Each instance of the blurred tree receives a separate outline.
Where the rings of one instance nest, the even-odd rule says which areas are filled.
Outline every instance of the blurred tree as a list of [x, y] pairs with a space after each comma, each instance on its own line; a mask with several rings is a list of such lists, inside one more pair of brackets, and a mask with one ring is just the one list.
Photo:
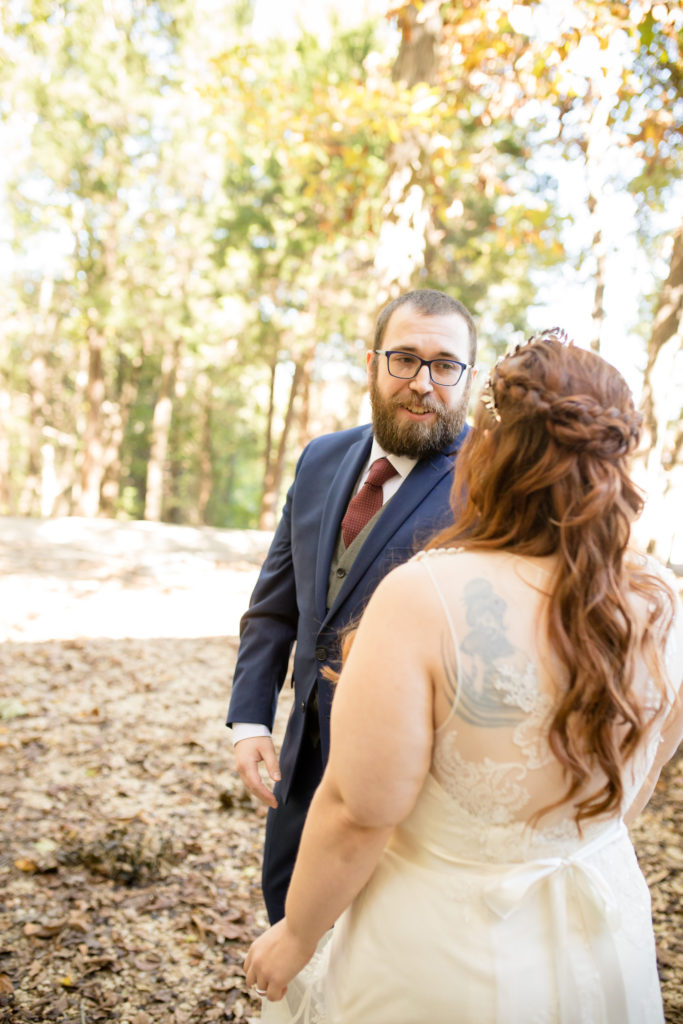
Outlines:
[[[375, 311], [397, 292], [420, 284], [449, 289], [474, 309], [488, 299], [488, 290], [506, 268], [507, 303], [491, 310], [518, 324], [529, 294], [530, 266], [559, 258], [561, 251], [546, 230], [552, 211], [538, 193], [530, 206], [523, 145], [510, 145], [507, 126], [482, 122], [471, 112], [477, 98], [464, 89], [450, 104], [441, 87], [391, 77], [391, 57], [379, 53], [373, 32], [367, 26], [333, 36], [328, 48], [304, 33], [294, 47], [277, 40], [262, 44], [243, 39], [217, 60], [223, 78], [214, 99], [224, 127], [226, 156], [225, 209], [218, 232], [217, 253], [223, 265], [240, 274], [240, 284], [253, 303], [252, 323], [241, 339], [241, 358], [262, 365], [268, 389], [264, 454], [264, 481], [260, 526], [273, 526], [293, 427], [297, 418], [306, 441], [312, 379], [323, 371], [320, 347], [334, 334], [345, 339], [350, 353], [359, 334], [369, 338]], [[289, 383], [286, 399], [278, 404], [278, 382], [286, 371]], [[514, 176], [518, 196], [512, 201], [509, 181]]]
[[[72, 510], [80, 514], [97, 515], [108, 458], [114, 458], [115, 447], [110, 443], [115, 424], [125, 422], [128, 411], [120, 405], [127, 392], [113, 387], [120, 350], [134, 363], [140, 357], [146, 316], [145, 301], [159, 284], [145, 278], [151, 240], [147, 222], [148, 198], [158, 184], [159, 110], [154, 91], [163, 89], [165, 75], [153, 51], [153, 43], [170, 53], [174, 44], [174, 22], [164, 6], [112, 5], [76, 1], [66, 8], [28, 2], [4, 10], [4, 26], [18, 56], [12, 83], [14, 111], [27, 113], [30, 130], [25, 160], [19, 166], [12, 191], [15, 220], [15, 249], [19, 258], [30, 244], [56, 248], [51, 257], [57, 269], [43, 277], [39, 295], [49, 292], [49, 308], [41, 301], [33, 319], [24, 320], [24, 344], [32, 354], [29, 377], [34, 433], [28, 451], [29, 481], [34, 474], [46, 424], [60, 423], [60, 432], [76, 436], [75, 463], [68, 483]], [[41, 381], [46, 354], [42, 337], [58, 360], [61, 388], [53, 383], [46, 408]], [[24, 503], [24, 511], [38, 511], [34, 501]], [[39, 266], [31, 270], [38, 290]]]
[[[659, 294], [651, 333], [647, 343], [647, 360], [643, 380], [642, 408], [644, 416], [642, 454], [643, 484], [651, 499], [646, 509], [644, 536], [649, 549], [666, 563], [676, 557], [673, 551], [674, 538], [680, 527], [680, 501], [683, 494], [683, 361], [683, 224], [680, 224], [674, 235], [668, 276]], [[672, 499], [666, 503], [653, 500], [659, 494]]]
[[[565, 257], [563, 223], [553, 209], [557, 186], [538, 161], [545, 151], [585, 167], [581, 204], [595, 225], [578, 257], [594, 267], [596, 341], [609, 248], [600, 208], [608, 186], [630, 187], [640, 204], [642, 241], [660, 264], [664, 249], [653, 223], [680, 168], [680, 8], [674, 3], [578, 1], [561, 9], [545, 0], [396, 4], [387, 21], [288, 40], [255, 38], [249, 0], [219, 5], [181, 0], [153, 2], [17, 0], [0, 8], [0, 82], [4, 138], [14, 140], [4, 177], [12, 210], [13, 279], [1, 281], [0, 502], [3, 510], [28, 514], [97, 513], [270, 528], [297, 450], [312, 434], [357, 422], [365, 380], [363, 353], [378, 307], [405, 287], [445, 287], [479, 315], [484, 360], [525, 326], [540, 276]], [[660, 412], [654, 383], [651, 390], [658, 457], [677, 463], [681, 445], [669, 439], [671, 412]], [[671, 346], [653, 340], [651, 380]]]
[[[196, 373], [221, 341], [227, 322], [217, 312], [218, 275], [211, 254], [211, 201], [216, 191], [205, 107], [192, 81], [206, 69], [200, 60], [203, 28], [195, 25], [193, 5], [183, 0], [169, 0], [147, 5], [76, 0], [63, 8], [26, 0], [3, 10], [4, 41], [16, 58], [4, 76], [14, 115], [27, 123], [25, 154], [9, 184], [14, 217], [14, 246], [19, 267], [30, 247], [43, 246], [54, 266], [48, 271], [40, 259], [16, 278], [28, 291], [22, 314], [13, 325], [17, 350], [32, 353], [24, 384], [31, 408], [31, 427], [24, 447], [26, 468], [20, 506], [23, 513], [49, 513], [59, 507], [85, 515], [123, 511], [136, 516], [162, 517], [168, 489], [168, 450], [179, 362], [187, 352], [197, 357]], [[53, 505], [40, 500], [41, 459], [50, 453], [44, 468], [61, 468], [63, 495], [53, 489]], [[126, 480], [127, 472], [142, 459], [147, 471]]]
[[[611, 188], [631, 189], [643, 204], [651, 205], [680, 177], [683, 114], [681, 41], [683, 37], [683, 10], [678, 2], [576, 0], [565, 5], [539, 0], [516, 4], [506, 0], [471, 0], [468, 4], [415, 0], [393, 6], [403, 35], [394, 71], [414, 81], [419, 73], [441, 87], [448, 103], [468, 110], [475, 123], [506, 125], [498, 146], [521, 149], [538, 187], [549, 187], [533, 164], [542, 151], [563, 152], [567, 160], [584, 165], [584, 192], [576, 195], [575, 216], [590, 224], [586, 249], [577, 259], [592, 261], [594, 296], [592, 347], [598, 348], [604, 313], [606, 251], [604, 197]], [[480, 154], [484, 176], [492, 170], [489, 153], [471, 145], [470, 154]], [[556, 244], [562, 235], [553, 223]], [[410, 58], [412, 47], [419, 51], [419, 58]], [[477, 97], [464, 105], [461, 97]], [[520, 130], [527, 126], [526, 140]]]
[[[402, 43], [396, 63], [396, 74], [426, 76], [456, 102], [463, 90], [479, 99], [466, 108], [484, 123], [509, 124], [501, 146], [524, 147], [528, 167], [539, 186], [548, 187], [534, 168], [541, 151], [557, 152], [584, 169], [584, 191], [576, 195], [573, 221], [588, 223], [587, 246], [576, 254], [577, 265], [591, 265], [594, 295], [591, 346], [599, 351], [605, 313], [605, 288], [609, 251], [605, 200], [611, 191], [630, 190], [640, 209], [642, 243], [651, 254], [653, 266], [660, 264], [662, 250], [671, 245], [669, 276], [654, 301], [655, 313], [644, 305], [641, 332], [647, 350], [642, 390], [646, 429], [644, 457], [645, 481], [650, 497], [646, 542], [667, 561], [677, 527], [674, 503], [662, 504], [662, 494], [683, 493], [680, 390], [666, 385], [680, 378], [681, 338], [680, 277], [681, 229], [665, 238], [651, 216], [662, 209], [683, 171], [683, 10], [678, 2], [576, 0], [563, 6], [539, 0], [516, 4], [503, 0], [440, 3], [428, 1], [401, 3], [393, 9], [402, 29]], [[527, 240], [552, 228], [551, 246], [561, 242], [562, 230], [529, 211], [506, 212], [529, 226]], [[511, 267], [488, 268], [487, 281], [495, 280], [497, 268], [508, 283]], [[519, 124], [527, 125], [527, 143], [519, 141]], [[510, 236], [513, 261], [518, 237]], [[470, 154], [481, 153], [481, 147], [468, 146]]]

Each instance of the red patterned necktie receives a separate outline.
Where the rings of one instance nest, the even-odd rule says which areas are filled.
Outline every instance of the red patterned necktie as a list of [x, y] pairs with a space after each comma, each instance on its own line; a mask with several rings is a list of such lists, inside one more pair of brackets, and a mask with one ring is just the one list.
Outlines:
[[383, 457], [378, 459], [372, 464], [365, 482], [358, 492], [350, 501], [342, 523], [342, 531], [345, 544], [347, 548], [369, 521], [382, 506], [383, 502], [383, 483], [398, 473], [387, 458]]

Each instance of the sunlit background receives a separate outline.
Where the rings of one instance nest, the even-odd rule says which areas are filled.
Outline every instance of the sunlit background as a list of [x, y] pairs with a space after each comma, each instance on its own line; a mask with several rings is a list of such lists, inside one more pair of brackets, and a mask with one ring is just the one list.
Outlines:
[[313, 436], [367, 419], [363, 356], [380, 305], [408, 287], [444, 288], [470, 306], [480, 326], [482, 371], [508, 346], [543, 326], [563, 325], [579, 344], [596, 348], [624, 373], [645, 413], [644, 447], [636, 471], [651, 498], [638, 540], [672, 565], [682, 565], [681, 478], [683, 195], [681, 164], [683, 10], [677, 2], [565, 0], [491, 0], [468, 3], [294, 0], [7, 0], [0, 12], [0, 512], [9, 518], [82, 516], [240, 529], [272, 530], [301, 446]]

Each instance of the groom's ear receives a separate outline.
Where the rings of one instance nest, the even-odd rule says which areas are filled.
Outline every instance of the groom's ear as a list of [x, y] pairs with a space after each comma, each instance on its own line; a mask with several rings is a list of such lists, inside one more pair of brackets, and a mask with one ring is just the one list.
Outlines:
[[378, 358], [372, 350], [366, 351], [366, 361], [368, 384], [369, 388], [376, 376], [376, 371], [377, 369], [375, 360]]

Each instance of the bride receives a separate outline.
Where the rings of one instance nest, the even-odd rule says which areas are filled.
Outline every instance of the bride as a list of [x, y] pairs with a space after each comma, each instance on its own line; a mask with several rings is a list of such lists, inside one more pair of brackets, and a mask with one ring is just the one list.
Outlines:
[[282, 920], [254, 942], [245, 961], [246, 979], [264, 999], [263, 1021], [280, 1024], [654, 1024], [663, 1022], [648, 890], [625, 827], [648, 801], [662, 767], [675, 751], [683, 733], [680, 693], [683, 671], [683, 614], [662, 569], [629, 547], [630, 526], [643, 502], [628, 473], [628, 457], [638, 441], [639, 417], [622, 376], [596, 354], [573, 346], [555, 329], [537, 336], [495, 365], [456, 470], [453, 494], [460, 516], [427, 550], [388, 575], [368, 604], [341, 673], [332, 711], [330, 760], [309, 812]]

